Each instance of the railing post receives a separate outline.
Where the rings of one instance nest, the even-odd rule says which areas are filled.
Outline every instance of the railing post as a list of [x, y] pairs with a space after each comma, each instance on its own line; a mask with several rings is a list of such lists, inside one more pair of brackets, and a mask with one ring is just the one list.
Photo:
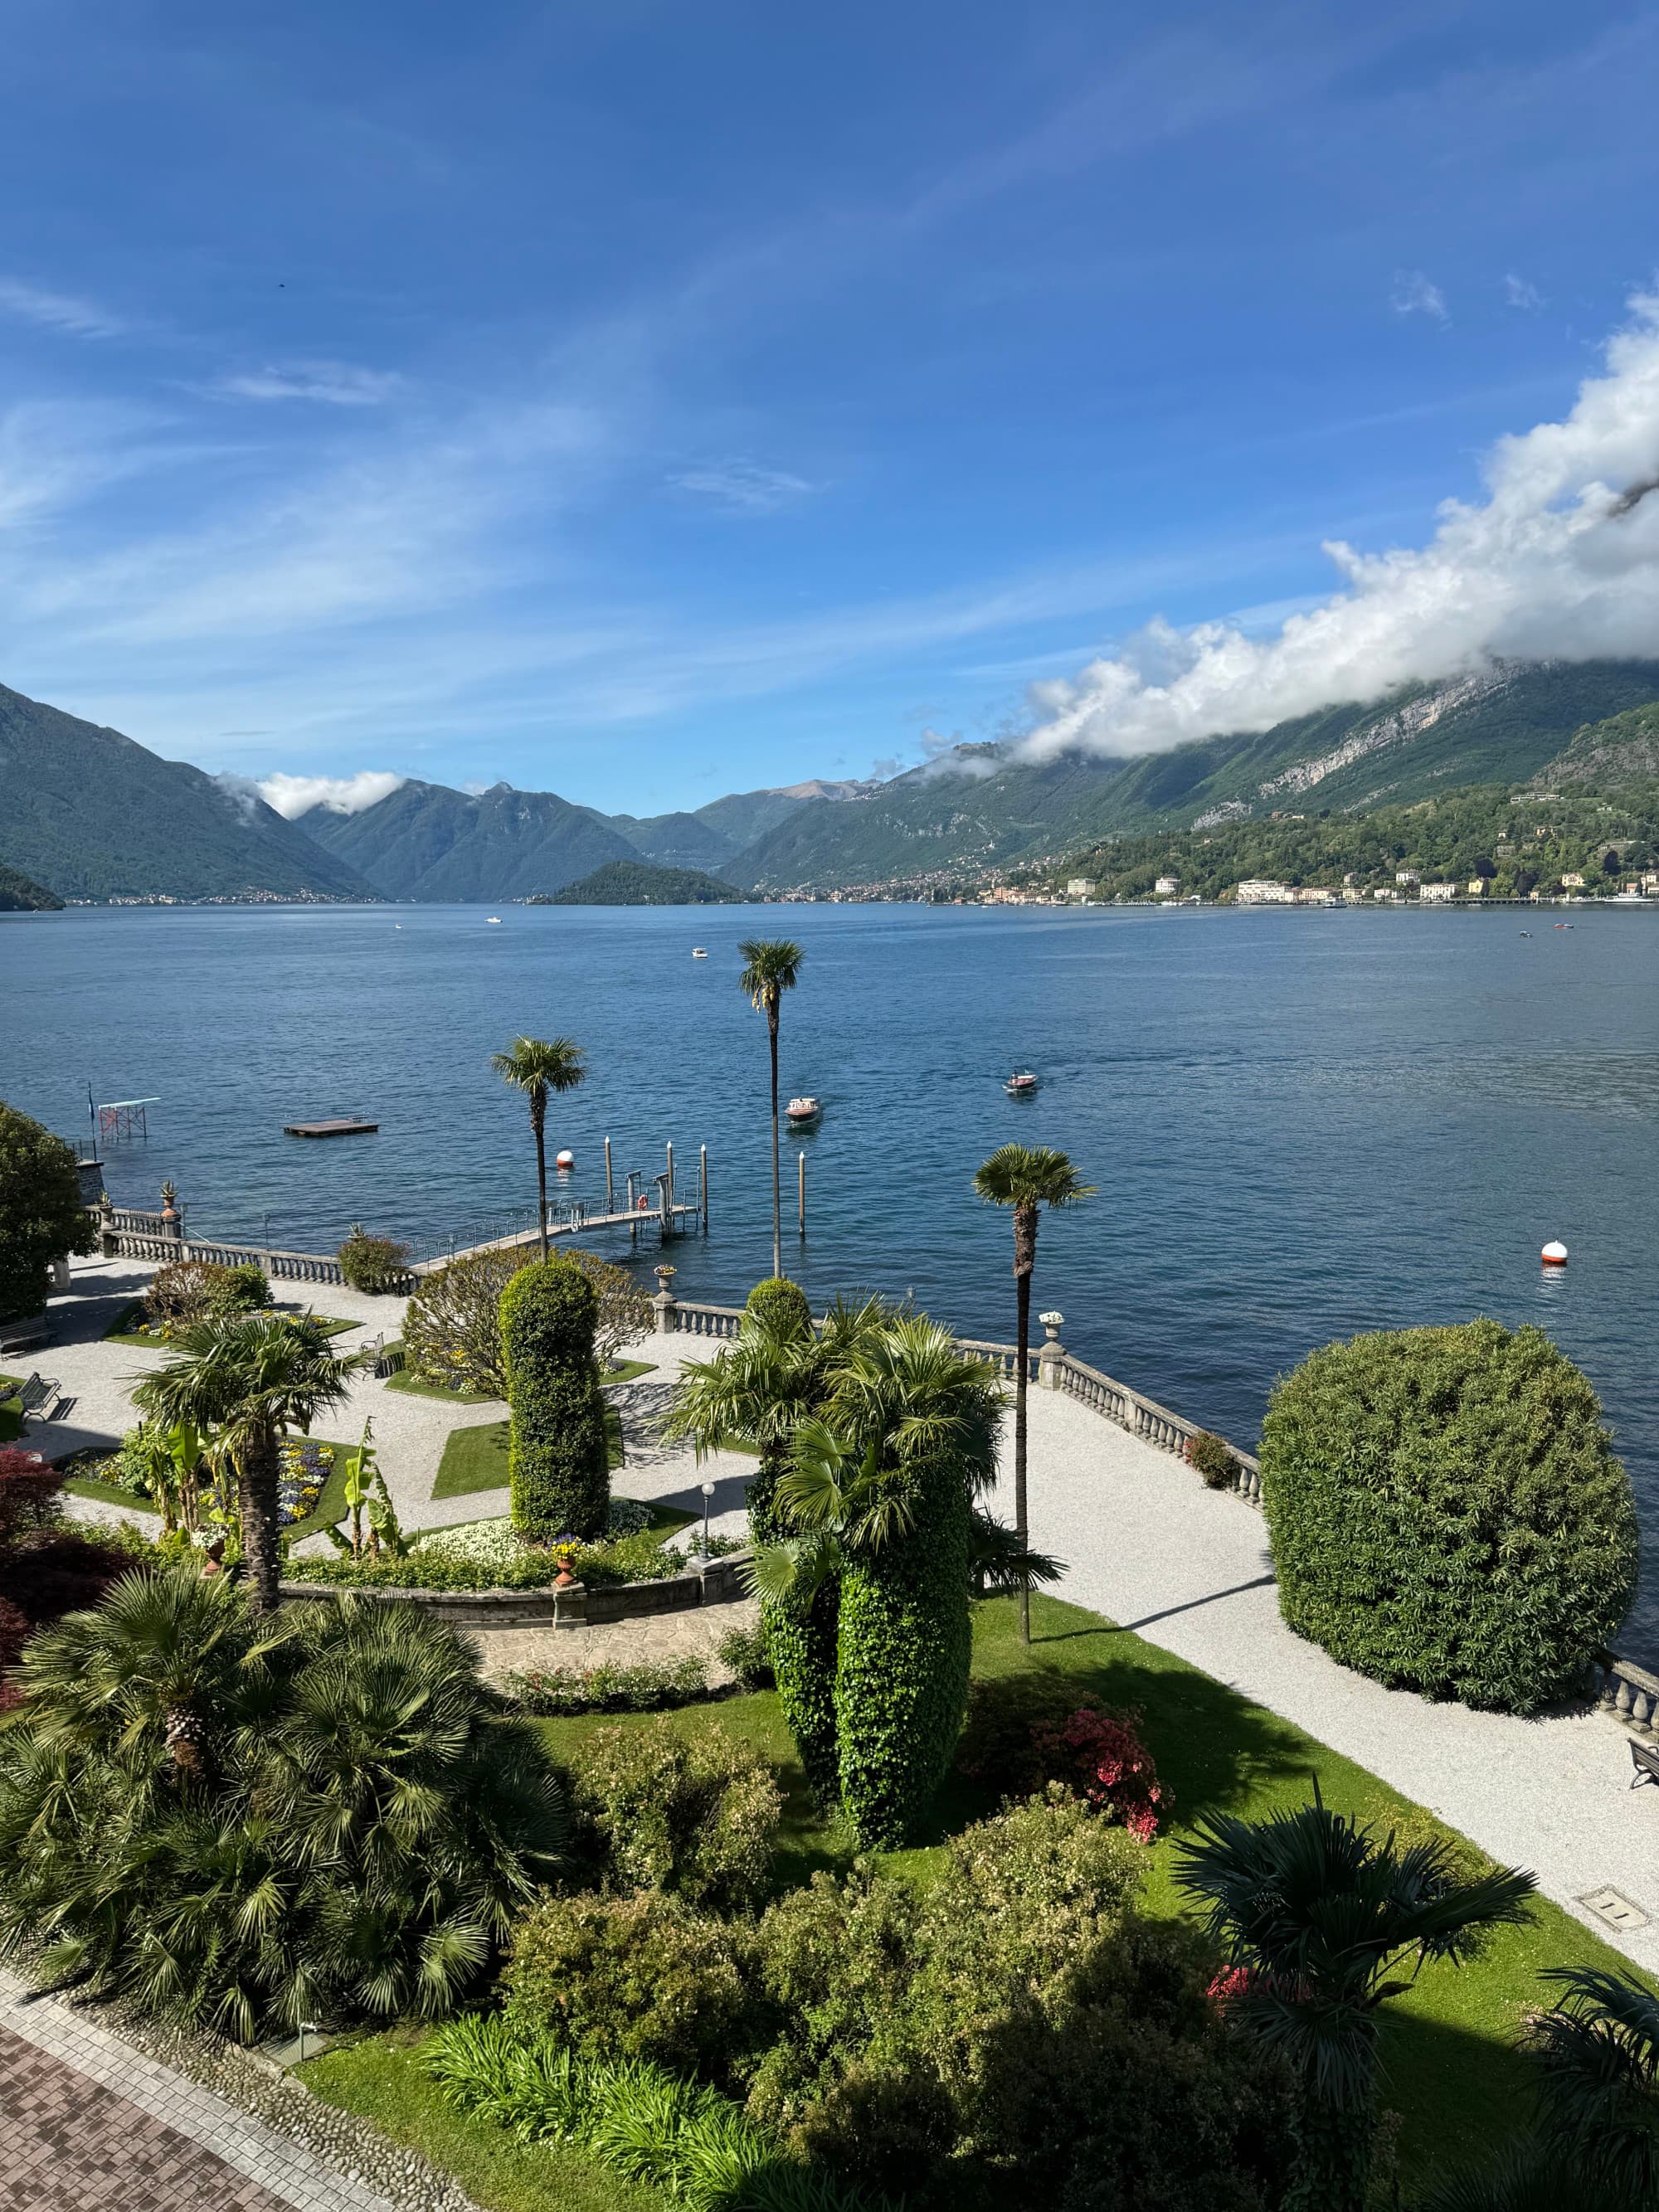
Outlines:
[[114, 1210], [112, 1198], [106, 1188], [100, 1194], [97, 1212], [100, 1256], [107, 1260], [119, 1255], [119, 1243], [114, 1223]]
[[1060, 1332], [1064, 1322], [1063, 1313], [1052, 1310], [1040, 1314], [1039, 1320], [1044, 1330], [1045, 1340], [1038, 1352], [1037, 1380], [1040, 1387], [1051, 1390], [1060, 1389], [1061, 1364], [1066, 1354], [1060, 1340]]
[[672, 1290], [672, 1279], [677, 1270], [672, 1266], [660, 1265], [654, 1270], [659, 1287], [652, 1302], [655, 1310], [657, 1333], [665, 1334], [676, 1333], [678, 1316], [678, 1306]]

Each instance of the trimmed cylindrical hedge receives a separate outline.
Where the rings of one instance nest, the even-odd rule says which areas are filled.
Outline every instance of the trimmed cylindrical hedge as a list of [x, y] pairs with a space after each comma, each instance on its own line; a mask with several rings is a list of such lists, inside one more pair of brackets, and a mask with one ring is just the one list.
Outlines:
[[1592, 1656], [1616, 1633], [1635, 1592], [1638, 1537], [1632, 1492], [1588, 1379], [1540, 1330], [1486, 1321], [1362, 1336], [1319, 1350], [1273, 1389], [1260, 1451], [1263, 1498], [1285, 1622], [1346, 1665], [1388, 1684], [1482, 1708], [1529, 1714], [1577, 1686]]
[[[836, 1692], [840, 1589], [833, 1578], [821, 1586], [810, 1607], [793, 1598], [769, 1598], [763, 1602], [763, 1630], [783, 1717], [799, 1750], [810, 1785], [821, 1804], [833, 1804], [839, 1793]], [[746, 1299], [746, 1310], [775, 1335], [804, 1343], [810, 1336], [812, 1316], [805, 1291], [789, 1278], [774, 1277], [757, 1282]], [[789, 1462], [787, 1440], [764, 1450], [747, 1493], [751, 1540], [757, 1547], [776, 1543], [790, 1534], [777, 1515], [775, 1500], [779, 1477]]]
[[509, 1474], [513, 1525], [532, 1541], [550, 1542], [562, 1536], [598, 1537], [605, 1530], [610, 1501], [609, 1469], [602, 1394], [593, 1342], [599, 1301], [592, 1284], [580, 1268], [557, 1257], [525, 1267], [513, 1277], [501, 1297], [501, 1317], [511, 1419]]
[[842, 1800], [860, 1847], [898, 1848], [912, 1842], [952, 1759], [966, 1703], [972, 1643], [969, 1583], [970, 1505], [963, 1468], [942, 1458], [917, 1471], [918, 1505], [912, 1532], [848, 1563], [841, 1581], [838, 1665], [835, 1696], [839, 1727], [839, 1777]]

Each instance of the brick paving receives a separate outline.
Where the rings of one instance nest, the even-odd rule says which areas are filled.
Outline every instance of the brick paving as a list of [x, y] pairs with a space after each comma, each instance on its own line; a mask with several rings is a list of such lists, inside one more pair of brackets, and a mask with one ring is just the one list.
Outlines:
[[49, 2000], [26, 2002], [17, 1977], [0, 1971], [0, 2212], [391, 2212], [385, 2198], [342, 2175], [215, 2094], [140, 2054], [76, 2010]]

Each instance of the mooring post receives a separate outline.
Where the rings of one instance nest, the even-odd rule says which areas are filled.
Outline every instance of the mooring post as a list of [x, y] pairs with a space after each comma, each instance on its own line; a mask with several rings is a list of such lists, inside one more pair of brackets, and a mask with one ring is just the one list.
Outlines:
[[705, 1142], [700, 1147], [700, 1200], [699, 1208], [703, 1232], [707, 1234], [708, 1224], [708, 1148]]
[[674, 1162], [672, 1140], [668, 1140], [666, 1146], [666, 1186], [669, 1218], [672, 1222], [674, 1202]]
[[806, 1159], [804, 1149], [798, 1156], [799, 1173], [799, 1232], [804, 1241], [806, 1232]]
[[608, 1214], [615, 1212], [614, 1201], [611, 1140], [607, 1134], [605, 1139], [605, 1182], [606, 1194], [606, 1211]]

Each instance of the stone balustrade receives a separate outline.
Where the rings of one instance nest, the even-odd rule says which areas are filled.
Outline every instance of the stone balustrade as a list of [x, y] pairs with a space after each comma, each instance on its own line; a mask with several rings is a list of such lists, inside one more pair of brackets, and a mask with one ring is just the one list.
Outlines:
[[1592, 1671], [1592, 1686], [1598, 1703], [1637, 1734], [1651, 1741], [1659, 1739], [1659, 1677], [1632, 1662], [1606, 1652], [1600, 1654]]

